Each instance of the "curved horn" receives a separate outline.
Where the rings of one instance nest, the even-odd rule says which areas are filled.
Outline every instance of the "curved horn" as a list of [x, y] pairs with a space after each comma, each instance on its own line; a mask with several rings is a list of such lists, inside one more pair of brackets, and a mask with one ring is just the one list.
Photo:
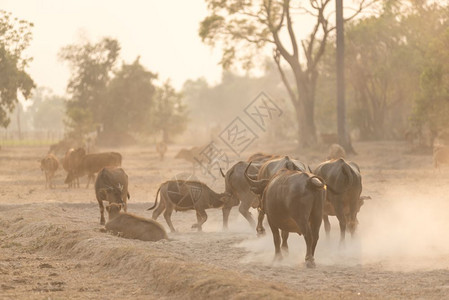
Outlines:
[[247, 171], [250, 166], [252, 162], [250, 162], [246, 168], [244, 174], [247, 181], [250, 186], [250, 190], [254, 193], [258, 195], [262, 195], [264, 191], [264, 190], [267, 185], [269, 181], [268, 179], [256, 180], [251, 179], [249, 175], [248, 176]]
[[220, 166], [220, 172], [223, 178], [225, 178], [225, 175], [222, 169], [221, 168]]
[[310, 173], [313, 173], [309, 165], [307, 165], [308, 169]]
[[247, 173], [247, 171], [251, 165], [252, 163], [252, 161], [251, 161], [246, 168], [244, 172], [245, 177], [248, 183], [253, 186], [257, 185], [257, 180], [255, 180], [251, 179]]
[[314, 175], [315, 176], [310, 176], [308, 181], [316, 188], [326, 188], [326, 185], [324, 179], [318, 176]]

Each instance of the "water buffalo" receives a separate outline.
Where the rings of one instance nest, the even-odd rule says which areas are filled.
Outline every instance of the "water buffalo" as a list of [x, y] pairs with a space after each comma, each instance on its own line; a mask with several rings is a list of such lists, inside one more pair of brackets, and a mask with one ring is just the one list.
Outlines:
[[278, 155], [269, 154], [258, 152], [259, 153], [255, 153], [248, 157], [247, 162], [260, 163], [264, 163], [269, 160], [279, 158], [281, 157]]
[[130, 196], [128, 190], [128, 176], [122, 168], [110, 167], [106, 167], [99, 172], [95, 182], [95, 192], [96, 198], [98, 202], [100, 210], [100, 223], [101, 225], [105, 224], [104, 211], [103, 201], [108, 201], [110, 205], [110, 203], [117, 203], [122, 204], [125, 212], [127, 211], [127, 200]]
[[327, 155], [327, 160], [337, 159], [346, 157], [346, 153], [343, 147], [338, 144], [332, 144], [329, 148], [328, 157]]
[[[293, 160], [286, 156], [285, 157], [273, 159], [266, 162], [260, 167], [257, 177], [252, 176], [253, 179], [257, 178], [259, 180], [269, 179], [276, 174], [279, 170], [283, 169], [294, 170], [304, 172], [306, 171], [306, 165], [298, 160]], [[263, 235], [265, 232], [263, 225], [264, 213], [264, 209], [259, 209], [258, 222], [256, 228], [256, 230], [259, 235]], [[255, 186], [253, 182], [249, 181], [247, 182], [252, 186], [251, 189], [253, 192], [261, 197], [263, 191], [259, 185], [259, 187]], [[245, 173], [247, 178], [249, 176]]]
[[70, 172], [70, 177], [69, 175], [66, 177], [70, 178], [70, 181], [66, 180], [69, 188], [74, 187], [79, 187], [79, 179], [78, 177], [73, 175], [75, 171], [75, 167], [79, 164], [78, 163], [76, 155], [72, 155], [75, 150], [75, 149], [71, 148], [69, 149], [68, 149], [64, 157], [63, 162], [63, 167], [65, 171], [66, 171], [68, 175]]
[[[241, 161], [231, 167], [226, 173], [226, 175], [220, 170], [222, 175], [225, 179], [225, 190], [231, 197], [231, 201], [229, 201], [222, 207], [223, 215], [223, 228], [227, 230], [229, 215], [232, 207], [238, 205], [240, 202], [239, 211], [254, 229], [255, 222], [249, 211], [249, 207], [257, 208], [259, 204], [259, 200], [257, 196], [250, 191], [250, 186], [245, 179], [244, 172], [249, 163]], [[260, 165], [252, 164], [248, 171], [256, 177], [260, 166]]]
[[157, 153], [159, 153], [161, 161], [162, 160], [164, 160], [164, 156], [166, 151], [167, 151], [167, 146], [165, 142], [161, 141], [161, 142], [156, 143], [156, 149]]
[[164, 217], [172, 232], [176, 231], [171, 221], [171, 215], [173, 210], [180, 211], [195, 209], [197, 217], [197, 223], [191, 226], [193, 228], [197, 228], [198, 232], [202, 230], [202, 225], [207, 221], [207, 215], [205, 209], [210, 208], [217, 208], [221, 207], [230, 199], [230, 195], [227, 193], [216, 193], [205, 184], [199, 181], [179, 180], [169, 180], [168, 182], [162, 183], [157, 192], [154, 205], [147, 210], [151, 210], [156, 207], [159, 193], [160, 193], [160, 203], [153, 213], [152, 217], [155, 221], [161, 213], [164, 212]]
[[119, 234], [121, 237], [146, 241], [157, 241], [163, 239], [168, 239], [165, 229], [157, 221], [140, 217], [135, 215], [124, 212], [120, 212], [122, 204], [112, 203], [106, 207], [108, 214], [108, 221], [105, 226], [106, 230], [113, 232], [115, 234]]
[[47, 154], [47, 156], [41, 160], [40, 168], [45, 173], [45, 177], [46, 181], [45, 184], [45, 188], [54, 188], [55, 186], [53, 182], [53, 177], [59, 166], [59, 163], [57, 158], [52, 154]]
[[438, 146], [433, 148], [433, 162], [434, 168], [438, 168], [439, 169], [441, 165], [445, 164], [449, 164], [449, 147], [445, 146]]
[[289, 170], [284, 168], [280, 170], [273, 176], [269, 179], [255, 180], [247, 177], [248, 181], [258, 188], [262, 196], [261, 210], [267, 215], [267, 219], [273, 235], [275, 250], [275, 259], [279, 259], [282, 257], [281, 250], [281, 237], [278, 230], [282, 230], [282, 248], [288, 249], [287, 240], [290, 232], [295, 232], [304, 236], [307, 248], [305, 259], [307, 267], [315, 267], [314, 254], [319, 236], [319, 231], [322, 221], [323, 209], [323, 205], [325, 197], [325, 187], [324, 180], [310, 173], [294, 170]]
[[360, 197], [362, 190], [362, 180], [359, 167], [355, 162], [347, 162], [341, 158], [340, 159], [323, 162], [314, 170], [314, 174], [321, 177], [325, 180], [327, 187], [327, 195], [323, 213], [323, 217], [326, 234], [328, 235], [330, 231], [330, 224], [328, 218], [329, 215], [335, 215], [339, 221], [341, 236], [340, 240], [344, 242], [346, 229], [347, 226], [352, 236], [356, 229], [358, 223], [357, 216], [364, 199]]
[[112, 166], [117, 167], [121, 166], [122, 158], [121, 154], [117, 152], [108, 152], [87, 154], [83, 148], [79, 148], [72, 152], [71, 157], [73, 157], [74, 162], [75, 166], [73, 172], [67, 174], [67, 177], [64, 183], [68, 183], [78, 177], [81, 177], [87, 174], [88, 176], [88, 181], [86, 187], [87, 189], [91, 181], [94, 181], [96, 172], [97, 173], [105, 167]]

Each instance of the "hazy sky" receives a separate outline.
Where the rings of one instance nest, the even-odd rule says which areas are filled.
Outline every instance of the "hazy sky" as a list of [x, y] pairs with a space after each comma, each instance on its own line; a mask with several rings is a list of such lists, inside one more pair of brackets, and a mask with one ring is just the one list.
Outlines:
[[221, 75], [221, 67], [217, 64], [220, 59], [219, 50], [213, 50], [202, 43], [198, 35], [199, 22], [206, 16], [206, 6], [203, 0], [168, 0], [162, 1], [148, 0], [0, 0], [0, 8], [10, 12], [16, 17], [34, 22], [33, 40], [27, 54], [35, 58], [28, 70], [38, 86], [51, 87], [56, 94], [64, 94], [69, 76], [69, 66], [57, 59], [57, 54], [61, 47], [70, 44], [80, 42], [80, 37], [84, 36], [94, 43], [106, 36], [116, 38], [121, 44], [121, 58], [129, 64], [140, 54], [140, 62], [151, 71], [158, 73], [161, 80], [171, 79], [174, 86], [180, 88], [186, 79], [204, 77], [211, 83], [219, 82]]

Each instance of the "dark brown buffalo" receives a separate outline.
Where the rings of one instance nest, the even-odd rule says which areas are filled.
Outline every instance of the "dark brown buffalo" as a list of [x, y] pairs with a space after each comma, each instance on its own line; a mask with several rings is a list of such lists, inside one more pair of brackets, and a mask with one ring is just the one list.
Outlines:
[[117, 167], [121, 166], [122, 158], [121, 154], [117, 152], [109, 152], [86, 154], [85, 149], [79, 148], [70, 154], [72, 155], [75, 162], [75, 168], [73, 172], [68, 174], [65, 183], [68, 183], [78, 177], [81, 177], [88, 174], [88, 181], [86, 187], [88, 189], [90, 182], [95, 180], [95, 174], [97, 173], [105, 167], [109, 167], [112, 166]]
[[157, 241], [163, 239], [168, 239], [165, 229], [157, 221], [140, 217], [135, 215], [124, 212], [120, 212], [121, 208], [121, 204], [113, 203], [105, 207], [108, 213], [108, 221], [105, 226], [106, 230], [110, 231], [115, 234], [119, 234], [121, 237], [146, 241]]
[[357, 215], [363, 202], [364, 198], [360, 197], [362, 190], [362, 180], [359, 167], [355, 162], [348, 162], [340, 158], [340, 159], [323, 162], [314, 170], [314, 174], [321, 177], [325, 180], [327, 187], [327, 195], [323, 213], [323, 217], [326, 234], [330, 233], [330, 224], [328, 218], [329, 215], [335, 215], [339, 221], [342, 242], [345, 238], [346, 227], [353, 236], [358, 223]]
[[[279, 171], [283, 169], [294, 170], [304, 172], [306, 171], [306, 165], [298, 160], [293, 160], [286, 156], [285, 157], [273, 159], [266, 162], [260, 167], [257, 177], [252, 176], [253, 179], [257, 178], [257, 180], [264, 180], [269, 179], [275, 175]], [[264, 212], [263, 208], [260, 208], [258, 216], [258, 222], [256, 228], [256, 230], [259, 235], [263, 235], [265, 232], [263, 225], [264, 216]], [[251, 190], [260, 197], [261, 197], [263, 191], [260, 186], [258, 187], [253, 184]]]
[[196, 163], [200, 153], [203, 148], [204, 147], [200, 147], [196, 146], [189, 149], [183, 148], [175, 155], [175, 159], [183, 159], [187, 161], [192, 163], [192, 164]]
[[319, 231], [322, 221], [323, 205], [325, 197], [325, 186], [324, 181], [313, 174], [296, 170], [289, 170], [284, 168], [279, 171], [269, 179], [264, 179], [255, 181], [248, 177], [248, 181], [262, 190], [262, 206], [263, 212], [267, 215], [267, 219], [273, 235], [275, 250], [275, 258], [281, 258], [281, 237], [279, 231], [282, 230], [282, 248], [288, 249], [287, 239], [290, 232], [295, 232], [304, 236], [307, 248], [305, 259], [307, 267], [315, 267], [314, 254], [319, 236]]
[[98, 202], [100, 210], [100, 224], [105, 224], [103, 201], [108, 201], [109, 204], [114, 203], [118, 203], [122, 205], [125, 212], [127, 211], [127, 200], [129, 199], [128, 184], [128, 176], [125, 171], [121, 168], [113, 167], [106, 167], [99, 172], [95, 182], [95, 192], [96, 198]]
[[[74, 156], [72, 156], [72, 153], [76, 150], [72, 148], [69, 148], [65, 154], [62, 165], [63, 165], [64, 170], [69, 174], [69, 173], [73, 173], [75, 170], [76, 163], [74, 160]], [[77, 186], [78, 188], [79, 186], [79, 178], [72, 175], [71, 174], [70, 178], [75, 178], [69, 182], [67, 182], [69, 188]]]
[[155, 221], [161, 213], [164, 212], [164, 217], [172, 232], [176, 231], [171, 221], [171, 215], [174, 210], [179, 211], [183, 211], [195, 209], [197, 217], [197, 223], [191, 226], [193, 228], [197, 228], [198, 232], [202, 230], [202, 225], [206, 222], [207, 218], [206, 209], [211, 208], [220, 208], [227, 202], [230, 197], [227, 193], [216, 193], [205, 184], [199, 181], [179, 180], [169, 180], [168, 182], [162, 183], [157, 192], [154, 205], [147, 210], [151, 210], [156, 207], [159, 193], [160, 193], [160, 203], [153, 213], [152, 217]]
[[279, 155], [269, 154], [258, 152], [259, 153], [255, 153], [248, 157], [247, 162], [259, 163], [262, 164], [269, 160], [275, 159], [281, 157]]
[[48, 154], [46, 157], [41, 160], [41, 164], [40, 166], [41, 170], [45, 173], [45, 188], [54, 188], [55, 186], [53, 182], [53, 177], [59, 166], [59, 163], [57, 157], [52, 154]]
[[[240, 204], [239, 211], [254, 229], [255, 222], [249, 211], [249, 207], [257, 208], [259, 205], [259, 198], [250, 190], [250, 186], [246, 180], [244, 173], [249, 163], [241, 161], [234, 165], [227, 171], [226, 175], [222, 174], [225, 179], [225, 191], [231, 196], [231, 200], [226, 202], [222, 209], [223, 213], [223, 228], [227, 230], [229, 215], [232, 207]], [[251, 175], [257, 176], [260, 165], [252, 164], [248, 171]]]

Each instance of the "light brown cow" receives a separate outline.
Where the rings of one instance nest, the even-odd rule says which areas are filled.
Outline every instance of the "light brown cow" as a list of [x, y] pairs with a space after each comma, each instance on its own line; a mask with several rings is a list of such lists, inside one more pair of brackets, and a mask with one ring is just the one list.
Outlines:
[[105, 226], [106, 230], [113, 232], [115, 234], [119, 234], [121, 237], [146, 241], [157, 241], [163, 239], [168, 239], [168, 237], [165, 230], [161, 224], [154, 220], [144, 218], [125, 212], [121, 212], [121, 204], [113, 203], [105, 207], [108, 213], [108, 221]]
[[73, 180], [77, 177], [81, 177], [87, 174], [88, 176], [88, 180], [86, 188], [88, 188], [91, 181], [94, 182], [95, 178], [95, 174], [97, 173], [105, 167], [111, 166], [113, 167], [117, 167], [121, 166], [122, 158], [121, 154], [117, 152], [106, 152], [100, 153], [86, 154], [85, 149], [79, 148], [74, 151], [71, 155], [76, 162], [75, 171], [68, 174], [65, 183], [67, 183]]
[[40, 167], [43, 172], [45, 172], [45, 176], [46, 180], [45, 184], [45, 188], [54, 188], [55, 186], [53, 182], [53, 178], [55, 173], [59, 166], [59, 163], [57, 157], [52, 154], [48, 154], [46, 157], [41, 160], [41, 165]]

